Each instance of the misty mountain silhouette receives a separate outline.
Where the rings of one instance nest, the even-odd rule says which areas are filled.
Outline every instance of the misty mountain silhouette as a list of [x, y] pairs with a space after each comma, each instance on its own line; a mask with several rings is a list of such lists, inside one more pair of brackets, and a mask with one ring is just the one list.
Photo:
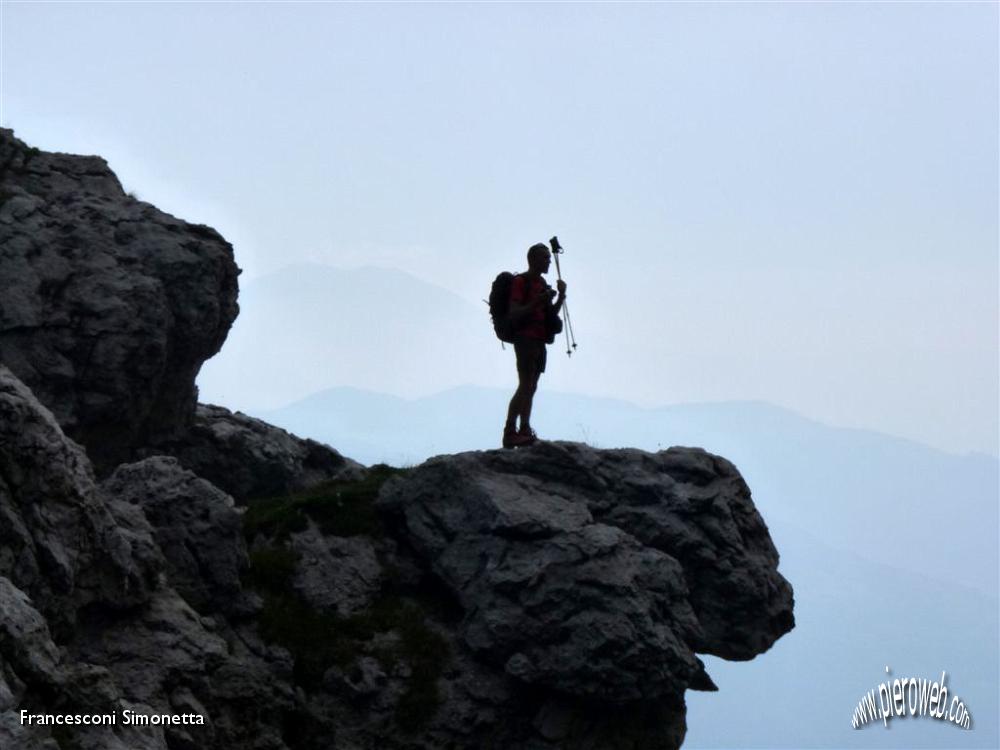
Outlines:
[[[1000, 746], [1000, 731], [994, 707], [1000, 700], [997, 599], [958, 584], [934, 581], [921, 574], [878, 563], [824, 543], [819, 537], [795, 526], [769, 519], [769, 528], [781, 555], [780, 569], [795, 587], [796, 629], [767, 652], [766, 658], [740, 665], [707, 656], [705, 664], [721, 689], [716, 693], [692, 693], [687, 697], [689, 728], [685, 748], [994, 748]], [[972, 732], [922, 717], [893, 720], [886, 730], [881, 721], [854, 731], [850, 718], [860, 697], [889, 677], [939, 678], [943, 670], [948, 672], [949, 690], [968, 704], [975, 723]], [[926, 562], [938, 559], [934, 553], [922, 556]]]
[[496, 361], [503, 351], [493, 335], [486, 305], [477, 306], [445, 289], [396, 270], [368, 267], [344, 270], [316, 264], [298, 264], [241, 284], [239, 315], [220, 354], [204, 364], [198, 380], [202, 401], [237, 408], [273, 408], [335, 384], [362, 384], [374, 390], [395, 393], [427, 393], [468, 382], [499, 384]]

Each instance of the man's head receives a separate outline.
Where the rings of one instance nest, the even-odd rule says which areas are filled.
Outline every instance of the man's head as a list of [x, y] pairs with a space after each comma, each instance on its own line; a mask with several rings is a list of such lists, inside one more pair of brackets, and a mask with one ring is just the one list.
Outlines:
[[548, 246], [543, 243], [537, 243], [530, 247], [527, 254], [528, 265], [530, 271], [541, 274], [547, 273], [551, 260], [551, 254]]

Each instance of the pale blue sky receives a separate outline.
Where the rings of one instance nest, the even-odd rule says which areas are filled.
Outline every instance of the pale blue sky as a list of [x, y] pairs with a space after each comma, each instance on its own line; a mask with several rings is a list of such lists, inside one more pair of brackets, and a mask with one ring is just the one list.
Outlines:
[[658, 404], [725, 399], [762, 398], [834, 424], [874, 428], [953, 450], [998, 452], [998, 6], [994, 3], [609, 4], [3, 3], [1, 121], [34, 146], [106, 156], [128, 189], [177, 216], [214, 226], [233, 243], [247, 279], [299, 261], [397, 267], [478, 302], [497, 270], [521, 267], [526, 246], [558, 232], [568, 252], [563, 262], [580, 349], [572, 362], [554, 362], [544, 386]]

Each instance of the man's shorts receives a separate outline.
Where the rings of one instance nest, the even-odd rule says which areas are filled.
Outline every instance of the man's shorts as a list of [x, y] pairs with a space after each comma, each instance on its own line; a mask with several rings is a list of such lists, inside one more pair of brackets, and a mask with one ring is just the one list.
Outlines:
[[518, 373], [521, 378], [532, 372], [539, 374], [545, 372], [546, 360], [546, 342], [536, 339], [521, 337], [514, 342]]

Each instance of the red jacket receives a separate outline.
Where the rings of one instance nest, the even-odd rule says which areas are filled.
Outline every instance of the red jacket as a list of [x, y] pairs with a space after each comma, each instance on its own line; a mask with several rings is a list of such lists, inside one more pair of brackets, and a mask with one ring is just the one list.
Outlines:
[[[516, 331], [517, 335], [527, 338], [546, 341], [547, 337], [545, 322], [546, 318], [545, 310], [549, 300], [546, 298], [544, 303], [537, 306], [530, 311], [525, 319], [518, 327]], [[511, 287], [510, 305], [523, 305], [547, 285], [541, 277], [531, 279], [525, 274], [519, 274], [514, 277]]]

